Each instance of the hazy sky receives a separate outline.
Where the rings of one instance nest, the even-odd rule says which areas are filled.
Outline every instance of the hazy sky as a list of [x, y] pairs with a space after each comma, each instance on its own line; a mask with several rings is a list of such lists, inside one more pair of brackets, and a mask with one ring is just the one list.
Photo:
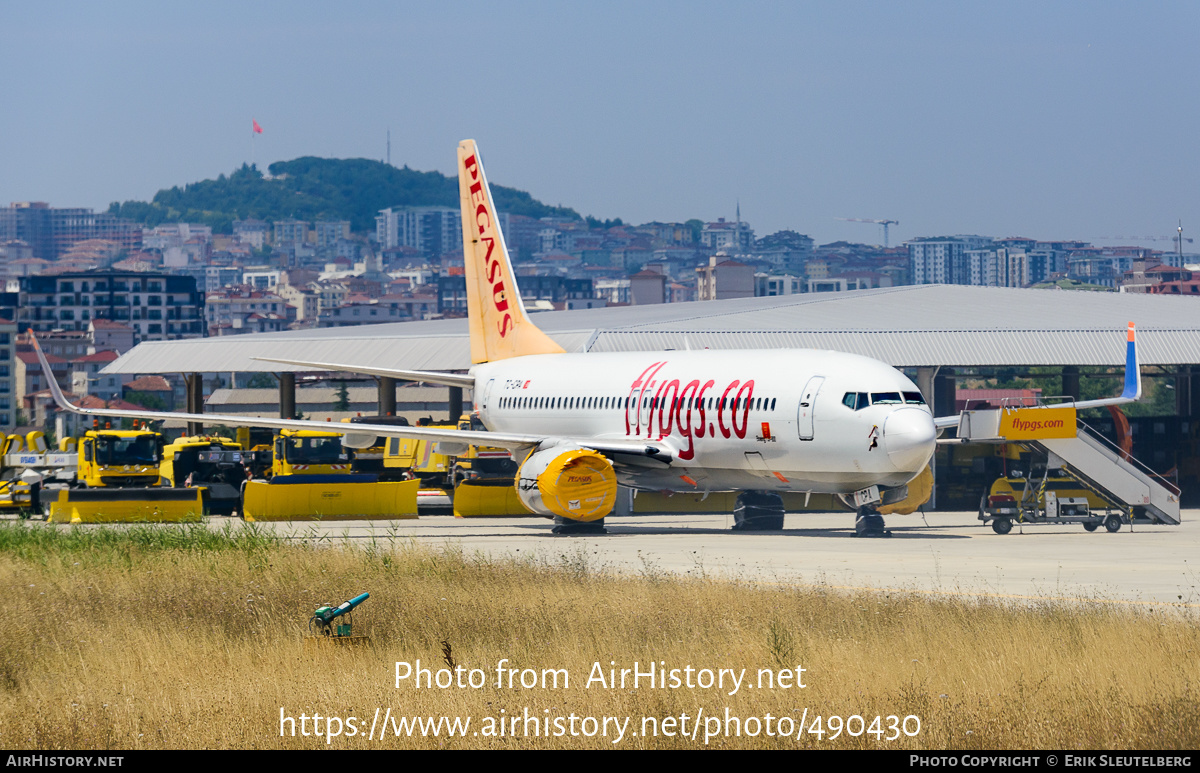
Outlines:
[[[733, 218], [736, 203], [759, 235], [790, 227], [819, 240], [882, 241], [878, 226], [839, 222], [835, 217], [893, 218], [892, 243], [923, 234], [966, 233], [1058, 239], [1172, 234], [1178, 219], [1200, 239], [1198, 3], [757, 2], [329, 2], [67, 3], [0, 0], [0, 204], [27, 199], [102, 209], [112, 200], [150, 199], [157, 190], [229, 172], [255, 154], [259, 166], [304, 155], [383, 158], [390, 127], [393, 164], [453, 173], [456, 143], [467, 136], [478, 140], [491, 180], [594, 216], [632, 221]], [[251, 145], [251, 118], [266, 130]]]

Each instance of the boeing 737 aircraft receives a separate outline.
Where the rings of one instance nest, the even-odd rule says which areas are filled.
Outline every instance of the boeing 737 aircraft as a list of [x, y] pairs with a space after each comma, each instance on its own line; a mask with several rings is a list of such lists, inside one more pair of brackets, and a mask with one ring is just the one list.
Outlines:
[[[886, 363], [853, 354], [811, 350], [716, 350], [619, 353], [567, 353], [534, 325], [525, 312], [476, 145], [469, 139], [459, 144], [458, 160], [472, 367], [467, 375], [395, 369], [386, 365], [270, 360], [286, 364], [473, 388], [476, 413], [489, 432], [355, 424], [343, 442], [350, 447], [368, 447], [379, 436], [422, 437], [439, 441], [442, 453], [464, 452], [468, 444], [508, 447], [522, 463], [517, 476], [518, 497], [531, 512], [555, 518], [558, 531], [597, 529], [615, 506], [618, 484], [641, 490], [688, 492], [740, 492], [734, 528], [771, 530], [783, 528], [782, 492], [834, 493], [857, 510], [856, 533], [861, 536], [887, 535], [879, 508], [916, 497], [913, 508], [928, 496], [927, 485], [909, 495], [908, 484], [928, 469], [939, 428], [958, 424], [957, 415], [935, 420], [915, 383]], [[174, 419], [277, 428], [336, 430], [338, 425], [302, 420], [78, 408], [67, 401], [53, 378], [48, 383], [60, 408], [82, 414], [155, 420]], [[1080, 408], [1134, 401], [1141, 392], [1131, 324], [1125, 390], [1121, 397], [1076, 404]], [[38, 346], [43, 372], [51, 372]]]

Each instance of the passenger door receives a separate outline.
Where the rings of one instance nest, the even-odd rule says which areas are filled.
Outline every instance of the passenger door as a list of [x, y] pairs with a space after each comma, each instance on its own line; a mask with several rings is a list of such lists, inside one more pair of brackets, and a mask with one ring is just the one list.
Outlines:
[[798, 429], [799, 439], [807, 441], [814, 439], [814, 421], [815, 401], [825, 378], [821, 376], [813, 376], [808, 381], [803, 390], [798, 410]]

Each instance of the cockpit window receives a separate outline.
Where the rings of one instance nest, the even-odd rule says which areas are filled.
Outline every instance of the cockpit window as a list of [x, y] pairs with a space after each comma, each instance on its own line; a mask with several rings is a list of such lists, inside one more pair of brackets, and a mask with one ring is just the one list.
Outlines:
[[904, 392], [903, 394], [905, 404], [911, 404], [924, 405], [927, 403], [919, 392]]
[[902, 404], [901, 394], [898, 392], [885, 392], [883, 393], [871, 393], [871, 402], [873, 405], [884, 404]]
[[868, 407], [870, 403], [869, 398], [867, 393], [846, 392], [842, 401], [844, 405], [853, 410], [860, 410]]

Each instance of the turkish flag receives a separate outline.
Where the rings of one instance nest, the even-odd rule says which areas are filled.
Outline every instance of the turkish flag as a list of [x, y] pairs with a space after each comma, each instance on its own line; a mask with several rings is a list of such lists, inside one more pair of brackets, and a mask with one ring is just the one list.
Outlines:
[[255, 133], [261, 134], [263, 131], [262, 127], [258, 124], [256, 120], [252, 119], [253, 131]]

